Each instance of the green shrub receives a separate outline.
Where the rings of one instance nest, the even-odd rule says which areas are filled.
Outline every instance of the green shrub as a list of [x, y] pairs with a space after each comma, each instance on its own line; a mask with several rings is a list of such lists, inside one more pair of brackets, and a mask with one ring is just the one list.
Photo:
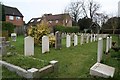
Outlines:
[[15, 27], [12, 23], [8, 22], [2, 22], [2, 31], [8, 31], [8, 33], [9, 35], [14, 32], [14, 29]]
[[59, 31], [69, 33], [75, 33], [79, 32], [79, 28], [75, 26], [71, 27], [60, 26], [56, 26], [54, 30], [56, 31], [54, 32]]

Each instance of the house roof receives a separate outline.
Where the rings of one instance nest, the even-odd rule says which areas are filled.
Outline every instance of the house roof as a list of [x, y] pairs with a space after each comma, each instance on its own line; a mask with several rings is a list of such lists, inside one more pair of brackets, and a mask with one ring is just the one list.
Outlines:
[[20, 11], [16, 8], [14, 7], [6, 6], [4, 5], [5, 16], [6, 15], [18, 16], [23, 17], [23, 16]]
[[[69, 14], [58, 14], [54, 15], [50, 14], [45, 14], [41, 17], [37, 18], [33, 18], [26, 24], [29, 25], [30, 24], [35, 25], [41, 21], [43, 19], [47, 20], [48, 21], [54, 21], [59, 20], [59, 21], [63, 20], [67, 17], [71, 17], [70, 16]], [[37, 20], [42, 19], [39, 21]]]
[[42, 17], [41, 19], [41, 17], [37, 18], [33, 18], [26, 24], [30, 24], [35, 25], [40, 22], [41, 22]]
[[62, 20], [66, 17], [70, 15], [68, 14], [58, 14], [54, 15], [50, 14], [44, 14], [44, 18], [45, 16], [46, 20], [51, 21], [60, 20]]

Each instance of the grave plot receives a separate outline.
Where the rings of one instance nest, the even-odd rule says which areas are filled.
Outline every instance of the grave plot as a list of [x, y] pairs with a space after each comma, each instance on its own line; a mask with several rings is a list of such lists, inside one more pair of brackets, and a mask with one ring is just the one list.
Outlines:
[[[56, 50], [53, 46], [53, 48], [50, 48], [50, 50], [49, 54], [42, 54], [42, 47], [38, 46], [35, 46], [34, 49], [34, 56], [28, 56], [26, 57], [24, 55], [24, 41], [22, 36], [18, 36], [17, 42], [12, 42], [12, 45], [14, 45], [17, 53], [20, 55], [24, 56], [25, 58], [30, 58], [32, 60], [28, 60], [31, 62], [27, 62], [25, 66], [25, 67], [28, 66], [26, 69], [26, 70], [31, 69], [28, 65], [32, 66], [34, 71], [34, 67], [36, 68], [36, 66], [40, 65], [41, 65], [41, 61], [38, 60], [42, 60], [48, 62], [47, 64], [43, 64], [43, 65], [47, 65], [51, 60], [56, 60], [60, 62], [59, 65], [59, 69], [57, 74], [51, 75], [52, 74], [44, 76], [46, 77], [53, 78], [77, 78], [75, 77], [84, 78], [91, 78], [90, 73], [89, 75], [89, 70], [91, 66], [95, 64], [97, 60], [97, 50], [98, 46], [97, 43], [99, 42], [94, 42], [94, 40], [91, 44], [90, 40], [88, 44], [81, 45], [80, 42], [80, 35], [78, 38], [78, 44], [75, 48], [73, 45], [68, 48], [66, 46], [66, 38], [62, 39], [62, 48], [60, 50]], [[115, 67], [116, 71], [117, 70], [119, 69], [118, 64], [119, 63], [120, 65], [120, 62], [118, 60], [114, 59], [109, 56], [106, 56], [104, 53], [102, 58], [105, 62], [103, 63], [107, 63], [105, 64]], [[9, 61], [9, 63], [16, 63], [16, 65], [19, 65], [18, 61], [19, 62], [23, 65], [26, 63], [23, 62], [28, 61], [22, 57], [23, 60], [21, 60], [20, 56], [16, 55], [12, 55], [14, 56], [3, 57], [4, 60]], [[103, 38], [103, 49], [105, 52], [106, 48], [106, 39], [104, 40]], [[119, 75], [116, 75], [117, 73], [115, 72], [115, 76], [114, 77], [119, 79]], [[114, 36], [112, 40], [115, 41], [117, 38]], [[4, 79], [6, 74], [4, 74], [9, 72], [5, 72], [3, 75]], [[37, 59], [35, 62], [32, 58], [33, 58]], [[14, 75], [11, 75], [11, 77], [14, 77]], [[114, 52], [110, 54], [114, 54]], [[99, 56], [101, 56], [100, 54]], [[35, 66], [33, 66], [34, 64]], [[119, 72], [118, 70], [117, 72]], [[4, 72], [4, 69], [3, 70]]]

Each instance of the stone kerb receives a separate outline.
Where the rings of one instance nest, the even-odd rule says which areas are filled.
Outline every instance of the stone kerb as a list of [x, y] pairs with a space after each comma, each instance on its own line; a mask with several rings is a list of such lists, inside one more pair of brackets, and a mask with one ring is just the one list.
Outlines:
[[50, 61], [50, 64], [40, 69], [33, 68], [26, 70], [18, 66], [13, 65], [4, 61], [0, 61], [0, 65], [2, 65], [8, 69], [9, 70], [13, 72], [15, 72], [20, 76], [26, 78], [41, 78], [41, 77], [49, 74], [55, 72], [55, 73], [58, 72], [58, 61], [52, 60], [54, 61]]

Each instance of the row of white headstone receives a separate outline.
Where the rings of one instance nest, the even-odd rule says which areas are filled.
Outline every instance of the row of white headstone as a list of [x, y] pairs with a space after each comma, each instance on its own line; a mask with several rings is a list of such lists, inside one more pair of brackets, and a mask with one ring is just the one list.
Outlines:
[[[101, 62], [102, 58], [103, 50], [103, 38], [100, 37], [98, 40], [98, 44], [97, 57], [97, 62]], [[106, 52], [107, 54], [109, 50], [110, 50], [112, 46], [112, 36], [108, 37], [106, 39]]]
[[[34, 55], [34, 38], [33, 38], [29, 36], [25, 38], [24, 41], [24, 52], [25, 56], [29, 56]], [[42, 39], [42, 53], [45, 53], [50, 51], [49, 48], [49, 37], [47, 36], [43, 36]], [[89, 41], [90, 35], [91, 35], [91, 39], [92, 38], [91, 40], [94, 38], [94, 42], [95, 41], [96, 41], [98, 37], [96, 37], [95, 38], [96, 34], [90, 34], [86, 34], [86, 43], [90, 42]], [[67, 34], [66, 39], [66, 47], [70, 47], [71, 45], [71, 36]], [[74, 36], [74, 46], [78, 45], [78, 37], [75, 33]], [[84, 42], [84, 38], [85, 34], [81, 34], [81, 46]], [[94, 35], [94, 37], [93, 36]]]
[[[85, 43], [83, 42], [89, 43], [89, 38], [91, 41], [92, 42], [94, 41], [92, 40], [97, 41], [98, 39], [98, 34], [81, 34], [81, 38], [80, 43], [82, 45]], [[66, 40], [66, 47], [70, 47], [71, 45], [71, 36], [68, 34], [67, 33]], [[78, 45], [78, 37], [75, 33], [74, 36], [74, 46]], [[86, 41], [85, 39], [86, 37]], [[93, 37], [93, 35], [94, 35], [94, 36]], [[91, 38], [92, 39], [90, 39], [90, 38]]]

